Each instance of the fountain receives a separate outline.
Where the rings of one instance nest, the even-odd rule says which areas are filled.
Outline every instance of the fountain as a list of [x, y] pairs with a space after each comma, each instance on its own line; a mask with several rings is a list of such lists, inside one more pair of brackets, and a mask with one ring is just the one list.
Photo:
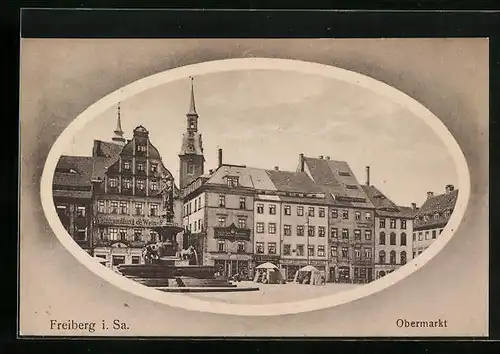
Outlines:
[[246, 287], [238, 286], [225, 279], [215, 279], [215, 266], [201, 265], [195, 247], [191, 246], [181, 251], [174, 237], [185, 229], [173, 222], [173, 206], [167, 211], [165, 225], [153, 228], [159, 236], [158, 242], [148, 244], [143, 248], [144, 264], [132, 264], [128, 265], [122, 264], [118, 266], [118, 271], [128, 278], [149, 287], [153, 287], [158, 290], [169, 292], [196, 292], [249, 291], [260, 290], [255, 287]]

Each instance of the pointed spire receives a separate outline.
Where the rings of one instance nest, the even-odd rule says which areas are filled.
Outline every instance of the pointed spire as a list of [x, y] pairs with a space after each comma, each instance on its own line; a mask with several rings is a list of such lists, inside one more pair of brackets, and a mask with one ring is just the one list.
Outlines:
[[189, 110], [188, 115], [197, 115], [195, 104], [194, 91], [194, 82], [193, 84], [194, 78], [190, 76], [191, 82], [191, 93], [190, 106]]
[[115, 134], [113, 138], [111, 139], [115, 142], [120, 143], [125, 143], [125, 139], [123, 136], [124, 133], [121, 126], [121, 102], [118, 102], [117, 111], [117, 123], [116, 128], [114, 131]]

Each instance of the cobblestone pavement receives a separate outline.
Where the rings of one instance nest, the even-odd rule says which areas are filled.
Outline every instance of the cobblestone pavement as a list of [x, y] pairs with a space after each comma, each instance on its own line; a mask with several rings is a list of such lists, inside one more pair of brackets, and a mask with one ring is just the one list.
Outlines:
[[309, 299], [317, 297], [325, 296], [344, 291], [349, 290], [363, 285], [349, 284], [340, 284], [328, 283], [322, 286], [313, 286], [294, 283], [280, 284], [266, 284], [256, 283], [249, 281], [243, 281], [239, 283], [234, 283], [240, 286], [256, 286], [261, 290], [248, 292], [204, 293], [196, 293], [186, 294], [186, 296], [191, 296], [201, 300], [237, 304], [262, 304], [297, 301]]

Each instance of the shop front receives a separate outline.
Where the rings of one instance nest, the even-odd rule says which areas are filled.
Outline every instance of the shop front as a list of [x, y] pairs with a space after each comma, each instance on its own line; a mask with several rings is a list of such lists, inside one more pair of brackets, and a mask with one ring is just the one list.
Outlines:
[[306, 260], [298, 259], [282, 259], [281, 262], [281, 269], [283, 269], [285, 278], [288, 281], [293, 281], [296, 273], [299, 269], [307, 265], [307, 261]]
[[237, 274], [242, 274], [244, 280], [248, 280], [252, 279], [253, 270], [251, 263], [251, 256], [249, 255], [229, 254], [210, 254], [217, 273], [225, 277], [231, 277]]
[[142, 256], [143, 247], [139, 245], [132, 245], [122, 242], [116, 242], [107, 244], [102, 242], [97, 244], [93, 251], [93, 256], [108, 261], [105, 264], [109, 267], [113, 267], [122, 264], [144, 264], [143, 254]]

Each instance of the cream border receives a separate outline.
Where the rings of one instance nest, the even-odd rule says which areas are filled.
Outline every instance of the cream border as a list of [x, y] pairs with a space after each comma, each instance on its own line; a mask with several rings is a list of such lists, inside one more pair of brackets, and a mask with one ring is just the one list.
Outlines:
[[[409, 96], [390, 86], [361, 74], [327, 65], [296, 60], [259, 58], [244, 58], [210, 61], [176, 68], [144, 78], [126, 86], [106, 96], [88, 108], [69, 124], [53, 145], [45, 164], [41, 181], [41, 198], [42, 206], [49, 223], [63, 246], [91, 271], [107, 281], [123, 290], [156, 302], [185, 309], [220, 314], [255, 316], [270, 316], [306, 312], [344, 304], [378, 292], [405, 278], [424, 265], [444, 248], [458, 228], [466, 209], [470, 194], [470, 177], [466, 160], [461, 149], [447, 128], [433, 113]], [[397, 271], [364, 286], [332, 295], [302, 301], [261, 305], [228, 304], [204, 301], [180, 294], [164, 293], [144, 286], [117, 274], [111, 270], [100, 265], [71, 239], [59, 220], [52, 198], [52, 180], [57, 162], [64, 148], [71, 140], [72, 134], [82, 128], [97, 116], [117, 103], [151, 88], [188, 77], [216, 72], [261, 69], [289, 71], [320, 75], [351, 83], [379, 93], [404, 107], [423, 120], [439, 135], [449, 150], [456, 165], [459, 178], [459, 192], [455, 210], [440, 237], [421, 255]]]

